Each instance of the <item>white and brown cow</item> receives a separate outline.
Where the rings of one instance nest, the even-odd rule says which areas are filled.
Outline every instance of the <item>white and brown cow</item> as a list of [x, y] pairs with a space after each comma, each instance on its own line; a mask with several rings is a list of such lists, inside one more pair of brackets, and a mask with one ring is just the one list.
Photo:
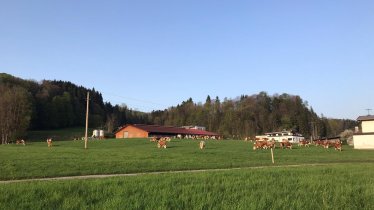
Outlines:
[[25, 146], [25, 140], [21, 139], [22, 140], [16, 140], [16, 144], [21, 144]]
[[337, 140], [334, 145], [335, 150], [342, 151], [342, 145], [340, 140]]
[[279, 142], [280, 148], [292, 149], [292, 142], [291, 144], [288, 140], [284, 139], [283, 138], [282, 142]]
[[166, 150], [167, 146], [166, 141], [161, 139], [161, 140], [158, 141], [157, 146], [159, 148], [165, 148]]
[[200, 149], [204, 149], [206, 144], [205, 145], [205, 141], [200, 141], [199, 146]]
[[53, 138], [48, 138], [46, 142], [47, 142], [48, 147], [52, 147], [53, 140], [51, 139]]
[[310, 143], [310, 142], [306, 140], [302, 140], [301, 141], [300, 140], [298, 144], [299, 148], [300, 146], [309, 147]]
[[269, 148], [267, 146], [267, 141], [255, 141], [253, 146], [253, 150], [260, 149], [265, 149]]

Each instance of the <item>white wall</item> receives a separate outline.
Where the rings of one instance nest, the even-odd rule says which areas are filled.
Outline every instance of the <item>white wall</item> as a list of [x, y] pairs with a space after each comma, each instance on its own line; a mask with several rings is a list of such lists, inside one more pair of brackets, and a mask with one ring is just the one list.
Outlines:
[[353, 136], [354, 148], [357, 149], [374, 149], [374, 135], [355, 135]]
[[361, 123], [362, 129], [362, 133], [374, 132], [374, 121], [362, 121], [362, 125]]

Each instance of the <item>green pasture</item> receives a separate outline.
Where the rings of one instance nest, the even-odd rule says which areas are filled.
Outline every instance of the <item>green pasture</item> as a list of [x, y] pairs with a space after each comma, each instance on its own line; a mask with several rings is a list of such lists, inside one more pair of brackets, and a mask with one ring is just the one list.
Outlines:
[[[52, 138], [59, 141], [64, 140], [72, 140], [77, 137], [81, 137], [80, 138], [85, 136], [85, 128], [80, 127], [77, 127], [73, 128], [69, 128], [50, 130], [40, 130], [30, 131], [28, 132], [26, 140], [29, 141], [36, 142], [40, 141], [44, 141], [48, 138]], [[90, 128], [88, 130], [88, 137], [92, 136], [92, 133], [94, 129]]]
[[[232, 140], [218, 141], [209, 139], [206, 144], [206, 149], [202, 150], [198, 148], [199, 140], [179, 140], [173, 139], [168, 145], [168, 149], [158, 149], [155, 143], [145, 139], [111, 139], [109, 140], [89, 140], [88, 149], [84, 149], [84, 141], [54, 141], [53, 148], [48, 148], [46, 142], [28, 142], [26, 146], [12, 144], [0, 146], [0, 180], [24, 179], [29, 178], [52, 177], [98, 174], [111, 174], [144, 172], [167, 171], [199, 169], [218, 169], [260, 166], [272, 166], [270, 150], [253, 150], [251, 142]], [[331, 149], [326, 150], [320, 147], [303, 148], [295, 146], [292, 150], [281, 149], [277, 148], [274, 152], [275, 158], [275, 165], [312, 164], [319, 163], [374, 163], [374, 151], [354, 150], [348, 146], [344, 146], [342, 153]]]
[[[345, 145], [342, 152], [313, 146], [307, 148], [294, 146], [292, 150], [275, 148], [275, 165], [271, 161], [270, 150], [252, 150], [253, 143], [236, 140], [217, 141], [213, 140], [206, 141], [206, 149], [199, 150], [199, 140], [181, 140], [173, 139], [168, 145], [168, 149], [158, 149], [155, 143], [145, 139], [108, 139], [106, 140], [89, 140], [88, 149], [84, 149], [84, 141], [54, 141], [53, 148], [48, 148], [45, 141], [28, 141], [26, 146], [12, 144], [0, 146], [0, 180], [14, 180], [35, 178], [103, 174], [143, 173], [142, 175], [107, 178], [14, 182], [16, 183], [0, 183], [0, 209], [374, 209], [374, 151], [364, 150], [355, 150]], [[222, 171], [189, 172], [196, 169], [233, 169]], [[169, 171], [186, 171], [182, 173], [147, 174], [147, 172], [167, 172]]]
[[342, 164], [296, 167], [280, 167], [232, 170], [231, 171], [167, 174], [153, 174], [137, 176], [109, 178], [103, 179], [44, 181], [4, 184], [0, 184], [0, 205], [2, 209], [122, 209], [248, 209], [356, 209], [374, 209], [374, 163], [346, 163]]

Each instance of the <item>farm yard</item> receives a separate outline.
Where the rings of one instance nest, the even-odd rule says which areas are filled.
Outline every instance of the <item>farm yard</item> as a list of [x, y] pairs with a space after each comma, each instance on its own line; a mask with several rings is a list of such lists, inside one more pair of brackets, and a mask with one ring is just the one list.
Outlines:
[[[0, 168], [0, 206], [5, 209], [116, 209], [120, 208], [131, 209], [297, 209], [374, 209], [374, 151], [366, 150], [354, 150], [344, 144], [342, 152], [313, 146], [308, 148], [295, 145], [292, 150], [275, 148], [275, 164], [271, 163], [270, 150], [252, 150], [253, 143], [235, 140], [218, 141], [214, 140], [207, 140], [205, 149], [199, 149], [199, 141], [172, 139], [166, 149], [158, 149], [155, 143], [145, 139], [110, 139], [88, 141], [88, 149], [84, 150], [84, 141], [55, 141], [49, 149], [46, 142], [27, 142], [26, 146], [13, 144], [0, 146], [1, 163]], [[90, 175], [131, 174], [130, 176], [103, 178], [47, 180], [31, 180], [20, 182], [4, 182], [6, 181], [39, 178]]]

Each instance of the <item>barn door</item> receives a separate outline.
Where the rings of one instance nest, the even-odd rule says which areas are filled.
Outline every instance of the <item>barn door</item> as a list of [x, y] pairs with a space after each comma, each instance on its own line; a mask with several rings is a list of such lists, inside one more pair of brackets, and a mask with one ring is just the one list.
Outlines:
[[124, 138], [128, 138], [128, 131], [125, 131], [123, 137]]

